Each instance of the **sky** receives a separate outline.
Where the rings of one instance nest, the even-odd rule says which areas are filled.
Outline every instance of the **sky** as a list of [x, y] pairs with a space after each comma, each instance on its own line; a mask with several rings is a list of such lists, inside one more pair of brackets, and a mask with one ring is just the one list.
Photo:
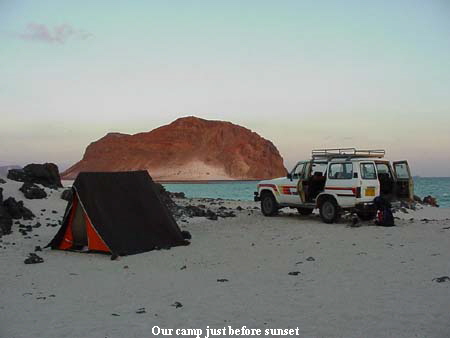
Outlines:
[[311, 149], [329, 147], [384, 148], [390, 160], [407, 159], [414, 174], [424, 176], [450, 176], [450, 0], [308, 1], [233, 1], [112, 1], [0, 0], [0, 165], [55, 162], [62, 170], [80, 160], [87, 145], [110, 132], [136, 133], [151, 130], [183, 116], [195, 116], [208, 119], [229, 121], [251, 129], [275, 144], [289, 169], [296, 161], [309, 158]]

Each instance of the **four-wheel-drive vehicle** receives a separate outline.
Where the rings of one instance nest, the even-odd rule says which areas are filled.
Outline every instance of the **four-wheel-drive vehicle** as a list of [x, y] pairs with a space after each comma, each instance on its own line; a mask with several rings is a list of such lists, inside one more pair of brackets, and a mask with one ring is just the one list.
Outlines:
[[338, 220], [342, 211], [356, 212], [361, 219], [368, 220], [375, 217], [376, 211], [373, 201], [375, 197], [382, 196], [391, 202], [397, 200], [413, 200], [413, 181], [407, 161], [390, 162], [384, 158], [385, 150], [358, 150], [354, 148], [338, 148], [313, 150], [311, 160], [299, 161], [286, 177], [263, 181], [259, 182], [255, 196], [255, 201], [261, 201], [262, 213], [266, 216], [276, 215], [280, 208], [286, 207], [297, 208], [300, 214], [305, 215], [311, 214], [315, 208], [319, 209], [322, 220], [327, 223], [332, 223]]

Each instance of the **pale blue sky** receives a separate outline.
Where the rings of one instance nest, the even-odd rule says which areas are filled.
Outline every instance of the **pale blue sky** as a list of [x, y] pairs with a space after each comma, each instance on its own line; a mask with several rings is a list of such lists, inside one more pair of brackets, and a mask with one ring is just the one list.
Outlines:
[[254, 130], [277, 145], [289, 168], [297, 159], [308, 158], [311, 148], [331, 146], [383, 147], [391, 159], [408, 158], [416, 174], [450, 176], [450, 0], [400, 1], [44, 1], [0, 0], [0, 164], [54, 161], [64, 168], [80, 159], [87, 145], [110, 131], [133, 133], [150, 130], [182, 116], [193, 115], [210, 119], [228, 120]]

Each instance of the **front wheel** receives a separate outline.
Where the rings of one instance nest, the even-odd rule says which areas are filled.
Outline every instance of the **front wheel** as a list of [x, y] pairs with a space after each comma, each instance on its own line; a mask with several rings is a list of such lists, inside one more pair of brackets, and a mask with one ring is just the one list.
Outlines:
[[320, 207], [319, 211], [322, 219], [325, 223], [333, 223], [338, 220], [339, 216], [339, 208], [335, 200], [329, 198], [329, 199], [324, 200]]
[[261, 200], [261, 207], [262, 213], [266, 216], [272, 216], [278, 213], [278, 205], [272, 193], [266, 193], [262, 195]]

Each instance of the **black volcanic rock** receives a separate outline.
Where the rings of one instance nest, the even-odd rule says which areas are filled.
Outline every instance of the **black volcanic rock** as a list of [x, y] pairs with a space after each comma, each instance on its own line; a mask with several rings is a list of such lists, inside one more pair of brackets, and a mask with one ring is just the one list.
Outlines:
[[171, 198], [174, 198], [185, 199], [186, 197], [184, 192], [169, 192]]
[[73, 194], [72, 189], [67, 189], [63, 191], [61, 195], [61, 199], [65, 200], [66, 201], [71, 201], [72, 199]]
[[39, 199], [46, 198], [47, 194], [44, 189], [43, 189], [32, 183], [26, 182], [25, 182], [19, 190], [22, 192], [27, 199]]
[[218, 220], [218, 215], [214, 212], [209, 209], [206, 212], [206, 217], [210, 220]]
[[432, 281], [437, 281], [435, 282], [441, 283], [445, 282], [450, 281], [450, 277], [448, 276], [443, 276], [441, 277], [433, 278]]
[[15, 181], [22, 182], [24, 182], [29, 179], [23, 169], [12, 169], [8, 171], [7, 178], [8, 178]]
[[186, 214], [190, 217], [203, 217], [207, 216], [207, 212], [203, 209], [197, 206], [191, 205], [189, 205], [183, 208]]
[[12, 225], [13, 223], [11, 215], [10, 215], [5, 207], [0, 203], [0, 237], [4, 236], [2, 235], [10, 234], [11, 232]]
[[189, 231], [185, 230], [181, 231], [183, 238], [188, 240], [192, 239], [191, 233]]
[[29, 209], [24, 206], [23, 201], [16, 201], [14, 198], [10, 197], [4, 201], [3, 205], [8, 213], [9, 214], [10, 214], [13, 219], [20, 219], [22, 218], [26, 220], [30, 220], [30, 219], [34, 218], [34, 214]]
[[43, 263], [44, 261], [44, 259], [36, 254], [34, 253], [29, 253], [29, 257], [24, 260], [24, 263], [27, 264], [34, 264]]
[[23, 169], [13, 169], [9, 170], [7, 177], [12, 180], [23, 182], [33, 183], [37, 184], [41, 184], [46, 187], [50, 188], [55, 189], [62, 187], [61, 180], [58, 169], [57, 165], [53, 163], [35, 164], [27, 164]]

